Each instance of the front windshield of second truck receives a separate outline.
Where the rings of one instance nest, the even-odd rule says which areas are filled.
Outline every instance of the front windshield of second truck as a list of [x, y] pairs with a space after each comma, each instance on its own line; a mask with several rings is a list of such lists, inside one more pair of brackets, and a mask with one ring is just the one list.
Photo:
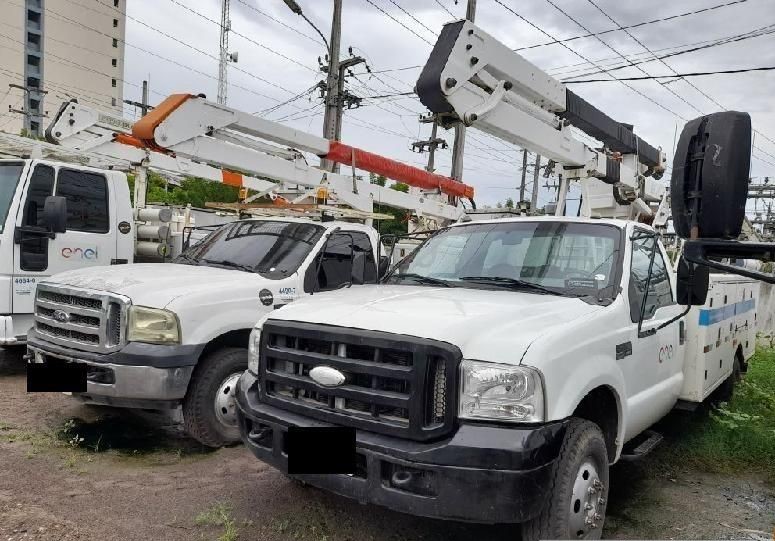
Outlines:
[[325, 228], [312, 224], [295, 222], [246, 220], [225, 225], [179, 256], [175, 262], [179, 263], [228, 268], [258, 273], [270, 279], [281, 279], [295, 272], [320, 238]]
[[475, 288], [524, 290], [537, 293], [576, 296], [592, 295], [600, 297], [613, 291], [616, 281], [621, 230], [611, 225], [555, 221], [515, 221], [510, 222], [473, 224], [445, 229], [431, 238], [411, 256], [401, 263], [389, 278], [388, 282]]
[[10, 208], [23, 167], [23, 163], [19, 162], [2, 162], [0, 165], [0, 234], [4, 231], [5, 222]]

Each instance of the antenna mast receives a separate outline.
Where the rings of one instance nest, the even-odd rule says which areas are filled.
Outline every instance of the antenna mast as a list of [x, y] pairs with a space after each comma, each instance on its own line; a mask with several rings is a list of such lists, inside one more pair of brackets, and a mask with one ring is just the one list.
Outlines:
[[227, 64], [230, 59], [229, 46], [230, 16], [229, 18], [229, 0], [223, 0], [222, 3], [220, 43], [220, 49], [219, 72], [218, 82], [217, 103], [222, 104], [226, 104], [227, 100]]

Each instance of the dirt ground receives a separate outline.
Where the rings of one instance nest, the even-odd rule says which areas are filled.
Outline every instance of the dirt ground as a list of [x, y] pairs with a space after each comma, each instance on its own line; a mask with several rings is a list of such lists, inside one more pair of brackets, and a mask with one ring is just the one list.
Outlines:
[[[420, 519], [371, 506], [366, 506], [311, 488], [302, 488], [258, 461], [240, 446], [208, 452], [182, 434], [174, 416], [131, 412], [84, 406], [62, 394], [26, 394], [24, 366], [18, 355], [0, 353], [0, 541], [33, 540], [231, 540], [244, 539], [332, 541], [365, 540], [517, 540], [516, 529]], [[605, 531], [606, 538], [639, 539], [775, 539], [775, 488], [760, 479], [743, 476], [723, 476], [675, 468], [647, 460], [618, 465], [612, 469], [609, 514]]]

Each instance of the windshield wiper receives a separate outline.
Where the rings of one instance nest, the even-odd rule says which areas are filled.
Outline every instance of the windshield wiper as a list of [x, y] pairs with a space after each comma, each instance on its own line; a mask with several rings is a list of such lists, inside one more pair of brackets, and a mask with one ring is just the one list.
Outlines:
[[468, 282], [492, 284], [498, 286], [513, 289], [529, 289], [546, 294], [565, 296], [560, 292], [528, 281], [505, 277], [481, 276], [467, 276], [459, 278], [460, 281]]
[[447, 281], [414, 273], [403, 273], [401, 274], [395, 274], [390, 278], [397, 278], [399, 279], [406, 278], [415, 280], [421, 283], [432, 285], [437, 285], [445, 287], [455, 287]]
[[254, 268], [250, 266], [226, 260], [216, 260], [202, 259], [200, 263], [216, 265], [239, 270], [247, 272], [255, 272]]
[[181, 253], [175, 258], [174, 263], [184, 263], [197, 265], [201, 262], [197, 258], [187, 253]]

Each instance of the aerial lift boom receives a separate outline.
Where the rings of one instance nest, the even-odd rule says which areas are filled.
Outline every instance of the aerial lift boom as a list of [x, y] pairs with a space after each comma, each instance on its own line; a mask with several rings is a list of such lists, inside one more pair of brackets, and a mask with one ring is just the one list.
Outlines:
[[[664, 202], [665, 187], [657, 181], [664, 171], [665, 154], [632, 133], [632, 127], [615, 121], [569, 90], [559, 81], [544, 72], [469, 21], [456, 21], [445, 25], [419, 78], [416, 89], [422, 103], [449, 123], [459, 121], [501, 139], [533, 151], [554, 161], [562, 167], [563, 180], [579, 180], [582, 188], [582, 215], [591, 217], [652, 218], [659, 212], [653, 207]], [[603, 149], [593, 149], [574, 137], [572, 125], [603, 143]], [[563, 213], [565, 190], [561, 190], [557, 213]]]

